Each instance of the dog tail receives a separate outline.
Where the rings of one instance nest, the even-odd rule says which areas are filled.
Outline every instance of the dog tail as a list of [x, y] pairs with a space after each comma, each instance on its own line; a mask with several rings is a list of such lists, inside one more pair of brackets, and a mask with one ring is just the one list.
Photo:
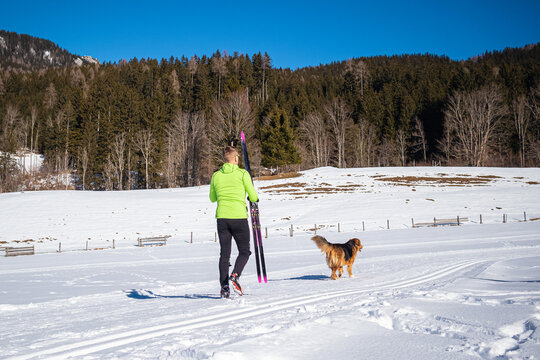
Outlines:
[[319, 249], [321, 249], [322, 252], [327, 253], [330, 248], [331, 248], [331, 245], [324, 237], [317, 235], [311, 238], [316, 244]]

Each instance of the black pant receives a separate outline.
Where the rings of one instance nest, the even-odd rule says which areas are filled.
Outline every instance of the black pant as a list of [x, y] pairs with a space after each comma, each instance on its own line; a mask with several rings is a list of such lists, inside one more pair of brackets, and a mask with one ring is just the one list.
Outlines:
[[229, 282], [229, 274], [228, 272], [230, 264], [231, 244], [232, 237], [234, 237], [239, 253], [234, 266], [232, 273], [236, 273], [240, 276], [251, 254], [250, 247], [250, 231], [248, 221], [247, 219], [217, 219], [217, 228], [221, 247], [219, 264], [220, 280], [220, 285], [227, 285]]

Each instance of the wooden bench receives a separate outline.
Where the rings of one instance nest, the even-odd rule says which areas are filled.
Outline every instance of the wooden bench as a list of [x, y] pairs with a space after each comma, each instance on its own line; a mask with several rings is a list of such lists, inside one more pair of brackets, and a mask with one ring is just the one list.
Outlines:
[[413, 227], [432, 226], [432, 227], [441, 226], [458, 226], [465, 222], [468, 222], [468, 218], [464, 217], [465, 218], [457, 217], [455, 218], [447, 219], [440, 219], [434, 218], [432, 222], [413, 223]]
[[6, 255], [4, 256], [9, 256], [30, 255], [34, 255], [35, 251], [34, 246], [30, 246], [32, 247], [4, 247]]
[[138, 246], [141, 247], [147, 245], [157, 245], [161, 246], [166, 245], [167, 239], [171, 237], [171, 235], [167, 235], [165, 236], [150, 237], [144, 238], [138, 238]]

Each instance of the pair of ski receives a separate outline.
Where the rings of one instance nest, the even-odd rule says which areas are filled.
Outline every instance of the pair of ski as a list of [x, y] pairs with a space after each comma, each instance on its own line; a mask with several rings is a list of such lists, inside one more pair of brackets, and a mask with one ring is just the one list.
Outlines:
[[[261, 276], [261, 272], [265, 283], [267, 283], [267, 277], [266, 270], [263, 247], [262, 239], [261, 228], [259, 217], [259, 212], [258, 203], [249, 201], [250, 209], [252, 229], [256, 262], [258, 280], [260, 284], [262, 281]], [[243, 154], [244, 164], [245, 169], [247, 170], [251, 178], [253, 179], [249, 160], [246, 142], [244, 134], [242, 130], [241, 135], [241, 142]]]

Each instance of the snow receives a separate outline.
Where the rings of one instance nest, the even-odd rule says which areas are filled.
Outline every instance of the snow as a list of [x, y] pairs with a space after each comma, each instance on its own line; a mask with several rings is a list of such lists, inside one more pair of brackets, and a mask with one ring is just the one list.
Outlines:
[[78, 57], [74, 60], [74, 61], [77, 66], [81, 66], [85, 63], [94, 64], [99, 64], [99, 61], [91, 56], [85, 55], [86, 56]]
[[[24, 169], [26, 172], [37, 171], [41, 168], [45, 158], [43, 155], [26, 150], [24, 151], [20, 151], [15, 154], [8, 153], [9, 157], [14, 159], [16, 163], [20, 169]], [[0, 156], [4, 154], [3, 152], [0, 152]]]
[[49, 60], [50, 63], [54, 62], [53, 61], [53, 59], [52, 59], [50, 51], [45, 51], [43, 57], [44, 60]]
[[91, 56], [87, 55], [83, 55], [85, 56], [82, 56], [82, 59], [88, 63], [93, 64], [99, 64], [99, 61]]
[[[246, 295], [228, 300], [220, 300], [217, 276], [219, 245], [214, 242], [215, 205], [208, 202], [208, 186], [178, 189], [108, 192], [52, 191], [2, 194], [0, 198], [0, 241], [9, 246], [19, 246], [24, 239], [36, 247], [36, 256], [0, 257], [0, 358], [28, 359], [32, 358], [139, 359], [171, 358], [176, 359], [473, 359], [484, 358], [533, 359], [540, 354], [540, 221], [530, 221], [540, 215], [540, 169], [462, 168], [383, 168], [349, 169], [320, 168], [304, 172], [297, 178], [254, 182], [260, 194], [261, 221], [270, 237], [263, 239], [269, 278], [268, 284], [257, 283], [254, 258], [250, 260], [241, 279]], [[317, 233], [336, 243], [354, 237], [360, 238], [364, 247], [353, 267], [354, 277], [332, 281], [323, 256], [310, 239], [317, 223]], [[458, 216], [464, 220], [462, 225], [412, 228], [411, 217], [417, 223]], [[166, 246], [136, 248], [137, 237], [171, 234]], [[382, 181], [397, 176], [408, 176], [406, 185], [398, 179]], [[502, 214], [508, 214], [508, 222], [502, 223]], [[288, 234], [292, 223], [295, 236]], [[56, 252], [61, 241], [62, 253]]]

